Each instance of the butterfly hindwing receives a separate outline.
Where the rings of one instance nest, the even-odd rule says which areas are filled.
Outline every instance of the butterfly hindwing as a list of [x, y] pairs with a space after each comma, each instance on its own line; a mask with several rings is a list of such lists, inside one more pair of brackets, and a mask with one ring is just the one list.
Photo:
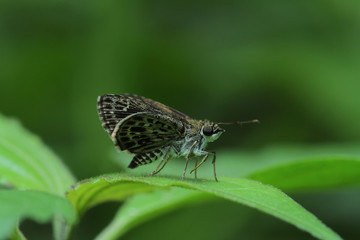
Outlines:
[[159, 149], [151, 152], [141, 153], [136, 154], [133, 158], [131, 162], [128, 167], [131, 168], [135, 168], [142, 165], [148, 164], [152, 162], [157, 160], [157, 159], [162, 157], [164, 153]]
[[122, 150], [126, 150], [131, 153], [139, 153], [150, 152], [164, 147], [177, 140], [183, 138], [184, 128], [180, 122], [174, 122], [165, 116], [146, 113], [141, 113], [141, 112], [129, 116], [118, 123], [111, 136], [116, 146], [117, 146]]

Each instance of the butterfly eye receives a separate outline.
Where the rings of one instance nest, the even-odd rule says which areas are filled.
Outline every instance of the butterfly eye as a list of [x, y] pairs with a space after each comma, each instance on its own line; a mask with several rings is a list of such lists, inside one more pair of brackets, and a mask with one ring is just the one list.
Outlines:
[[213, 133], [213, 127], [211, 126], [207, 126], [203, 127], [203, 131], [202, 129], [204, 135], [207, 136], [211, 136]]

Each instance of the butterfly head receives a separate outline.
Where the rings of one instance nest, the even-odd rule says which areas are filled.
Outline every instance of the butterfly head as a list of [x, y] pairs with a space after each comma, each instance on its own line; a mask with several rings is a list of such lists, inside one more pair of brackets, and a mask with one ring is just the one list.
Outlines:
[[203, 125], [201, 129], [201, 135], [205, 138], [207, 142], [212, 142], [218, 139], [225, 130], [219, 127], [219, 125], [230, 125], [235, 124], [239, 125], [251, 123], [258, 123], [260, 122], [256, 119], [248, 121], [223, 122], [213, 123], [207, 120], [205, 120]]
[[205, 138], [207, 142], [212, 142], [218, 139], [225, 130], [219, 127], [218, 124], [209, 122], [208, 122], [204, 124], [201, 130], [201, 135]]

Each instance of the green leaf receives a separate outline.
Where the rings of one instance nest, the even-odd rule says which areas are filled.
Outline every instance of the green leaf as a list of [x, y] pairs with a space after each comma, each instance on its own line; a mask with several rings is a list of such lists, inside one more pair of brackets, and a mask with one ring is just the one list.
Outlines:
[[71, 224], [76, 221], [76, 217], [75, 212], [70, 203], [64, 198], [57, 195], [38, 191], [24, 190], [0, 190], [0, 239], [4, 239], [10, 236], [16, 228], [19, 220], [21, 219], [28, 218], [33, 219], [40, 223], [43, 223], [49, 221], [56, 216], [62, 218], [67, 222]]
[[195, 203], [209, 196], [201, 192], [180, 188], [173, 188], [168, 191], [155, 190], [154, 192], [145, 194], [138, 194], [126, 201], [117, 212], [113, 220], [95, 239], [99, 240], [112, 239], [116, 239], [132, 228], [144, 222], [183, 206], [190, 203]]
[[[152, 189], [161, 188], [180, 187], [195, 190], [233, 201], [259, 210], [274, 216], [287, 222], [307, 232], [320, 239], [341, 239], [338, 235], [326, 226], [313, 215], [302, 207], [289, 197], [279, 190], [273, 187], [251, 180], [246, 179], [224, 178], [219, 178], [220, 182], [208, 181], [181, 181], [177, 179], [150, 177], [152, 178], [134, 177], [116, 174], [90, 179], [84, 183], [77, 185], [74, 189], [69, 192], [67, 196], [77, 210], [82, 212], [94, 205], [93, 199], [96, 199], [96, 203], [110, 200], [117, 200], [121, 201], [125, 197], [135, 193], [142, 189], [148, 191]], [[126, 188], [126, 194], [110, 195], [115, 192], [117, 187], [121, 191]], [[136, 187], [131, 193], [132, 186]], [[112, 191], [106, 191], [111, 187]]]
[[11, 240], [26, 240], [26, 239], [25, 237], [19, 229], [18, 226], [13, 233], [11, 237]]
[[[15, 120], [0, 115], [0, 185], [4, 185], [13, 188], [43, 191], [63, 196], [66, 190], [75, 182], [74, 178], [65, 166], [55, 154], [46, 146], [42, 142], [38, 137], [32, 134], [22, 127], [20, 123]], [[69, 226], [56, 216], [53, 227], [57, 230], [55, 235], [59, 238], [65, 234]], [[15, 225], [11, 224], [9, 226], [13, 227]], [[8, 224], [11, 222], [7, 222], [3, 224]]]
[[[257, 153], [226, 151], [218, 153], [218, 158], [217, 171], [219, 176], [227, 175], [228, 176], [248, 176], [263, 183], [270, 184], [288, 191], [295, 190], [321, 189], [339, 186], [350, 186], [359, 183], [359, 163], [358, 161], [360, 153], [358, 147], [351, 145], [323, 145], [314, 147], [310, 146], [301, 146], [288, 145], [269, 147]], [[115, 236], [123, 233], [123, 225], [131, 226], [137, 222], [142, 222], [144, 217], [141, 213], [131, 217], [120, 209], [109, 226], [98, 237], [105, 240], [109, 236]], [[182, 205], [176, 205], [177, 199], [169, 199], [164, 206], [165, 210], [161, 210], [161, 206], [155, 207], [151, 204], [146, 204], [146, 198], [152, 199], [152, 194], [147, 194], [142, 197], [144, 204], [140, 206], [134, 204], [136, 208], [140, 208], [144, 212], [150, 212], [155, 209], [154, 214], [163, 213], [167, 212], [166, 205], [172, 205], [170, 201], [174, 201], [174, 208]], [[180, 161], [171, 161], [162, 173], [176, 175], [181, 173], [184, 163]], [[211, 163], [203, 166], [199, 171], [201, 176], [212, 177], [212, 168]], [[133, 174], [145, 174], [153, 171], [153, 166], [145, 166], [130, 172]], [[131, 200], [123, 205], [130, 208], [133, 204]], [[126, 166], [127, 162], [123, 159], [119, 164]], [[126, 159], [127, 155], [121, 154], [117, 154]]]
[[[129, 178], [124, 178], [120, 177], [119, 181], [122, 181], [122, 184], [114, 184], [113, 179], [110, 175], [106, 175], [85, 180], [79, 183], [70, 190], [67, 194], [67, 199], [72, 203], [74, 207], [77, 211], [80, 216], [88, 209], [100, 203], [108, 201], [121, 201], [125, 199], [130, 196], [140, 193], [149, 192], [162, 187], [160, 186], [156, 186], [137, 181], [137, 178], [127, 177]], [[168, 186], [164, 186], [161, 188], [168, 188]]]
[[0, 116], [0, 184], [2, 184], [22, 189], [41, 190], [62, 195], [74, 182], [74, 178], [68, 170], [62, 163], [58, 157], [46, 146], [42, 142], [38, 137], [32, 134], [25, 129], [16, 121], [12, 119], [8, 119], [1, 115]]
[[257, 171], [248, 175], [249, 178], [263, 183], [272, 185], [284, 190], [300, 190], [321, 189], [355, 185], [359, 186], [360, 182], [360, 158], [340, 157], [327, 157], [329, 158], [324, 158], [300, 161], [283, 164]]

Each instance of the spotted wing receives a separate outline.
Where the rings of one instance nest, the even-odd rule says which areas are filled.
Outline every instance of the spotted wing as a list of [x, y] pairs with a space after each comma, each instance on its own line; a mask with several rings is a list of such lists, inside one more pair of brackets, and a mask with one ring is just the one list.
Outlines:
[[141, 112], [145, 112], [145, 106], [140, 101], [135, 98], [131, 96], [125, 95], [121, 95], [105, 94], [107, 95], [102, 95], [98, 97], [97, 106], [99, 116], [103, 126], [106, 131], [111, 135], [115, 128], [118, 123], [125, 118], [135, 113]]
[[125, 118], [117, 124], [111, 136], [116, 146], [118, 146], [120, 150], [126, 150], [132, 153], [137, 153], [150, 152], [169, 145], [173, 142], [182, 139], [185, 131], [183, 124], [179, 121], [175, 121], [165, 115], [160, 115], [145, 113], [136, 113]]
[[149, 99], [139, 96], [127, 94], [118, 95], [112, 94], [106, 94], [98, 97], [97, 107], [99, 116], [103, 126], [106, 131], [111, 135], [119, 122], [128, 117], [136, 113], [142, 112], [154, 114], [160, 114], [167, 115], [173, 119], [177, 119], [181, 121], [186, 122], [188, 117], [184, 114], [176, 110], [153, 100]]

